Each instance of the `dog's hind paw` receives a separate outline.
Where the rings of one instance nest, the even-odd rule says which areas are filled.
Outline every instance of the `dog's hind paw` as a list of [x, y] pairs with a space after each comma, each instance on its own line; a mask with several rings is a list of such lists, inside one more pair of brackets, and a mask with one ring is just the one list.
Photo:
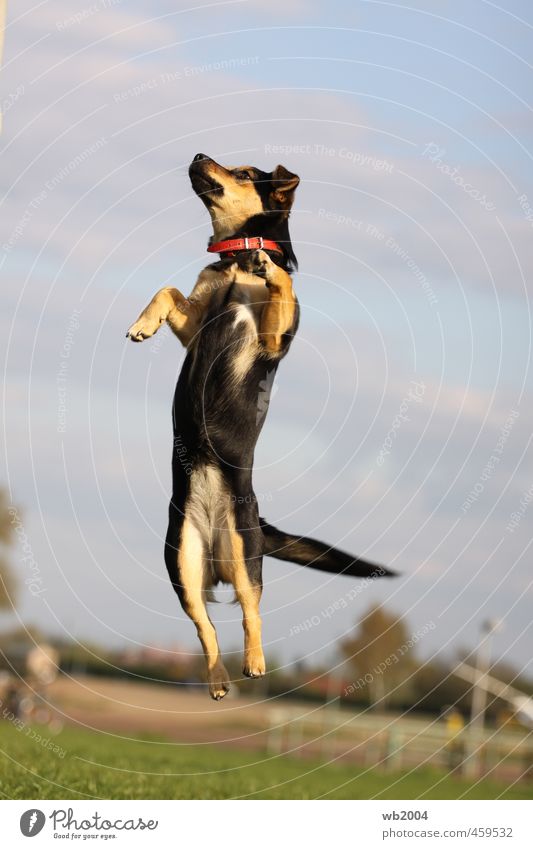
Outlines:
[[230, 688], [228, 679], [229, 677], [226, 669], [222, 666], [212, 670], [208, 677], [209, 683], [209, 691], [210, 695], [213, 700], [219, 701], [226, 696]]
[[250, 652], [251, 653], [246, 653], [243, 666], [243, 673], [246, 677], [253, 678], [259, 678], [264, 676], [266, 672], [266, 666], [264, 657], [262, 652], [258, 652], [254, 653]]

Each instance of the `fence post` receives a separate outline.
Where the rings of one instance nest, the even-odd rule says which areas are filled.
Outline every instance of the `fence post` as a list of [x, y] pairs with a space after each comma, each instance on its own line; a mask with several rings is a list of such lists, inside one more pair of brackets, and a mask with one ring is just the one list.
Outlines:
[[398, 730], [393, 727], [388, 732], [385, 764], [384, 765], [387, 771], [401, 771], [403, 735]]

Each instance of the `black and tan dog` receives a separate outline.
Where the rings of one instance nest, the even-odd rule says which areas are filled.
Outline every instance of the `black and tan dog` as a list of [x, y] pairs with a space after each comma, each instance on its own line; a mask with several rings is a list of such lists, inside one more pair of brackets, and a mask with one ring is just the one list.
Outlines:
[[299, 178], [279, 164], [270, 174], [253, 167], [225, 168], [203, 154], [196, 155], [189, 170], [192, 187], [210, 212], [214, 232], [208, 250], [222, 257], [202, 271], [188, 299], [173, 287], [160, 290], [126, 334], [136, 342], [152, 336], [165, 321], [188, 351], [177, 385], [173, 405], [174, 449], [172, 462], [173, 487], [164, 557], [170, 578], [184, 609], [195, 624], [206, 658], [210, 696], [219, 700], [229, 691], [228, 675], [220, 656], [216, 633], [205, 606], [212, 588], [219, 582], [232, 584], [242, 609], [245, 642], [243, 672], [251, 678], [265, 675], [259, 606], [262, 589], [262, 559], [264, 554], [333, 573], [364, 577], [376, 577], [393, 573], [314, 540], [282, 533], [260, 518], [252, 484], [253, 453], [267, 411], [269, 390], [278, 364], [287, 352], [298, 325], [299, 310], [290, 274], [297, 264], [289, 236], [288, 220]]

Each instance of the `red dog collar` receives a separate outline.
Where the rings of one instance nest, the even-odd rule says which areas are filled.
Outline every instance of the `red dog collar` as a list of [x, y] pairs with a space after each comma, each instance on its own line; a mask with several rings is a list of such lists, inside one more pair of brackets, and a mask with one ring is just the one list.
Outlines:
[[248, 238], [230, 239], [214, 243], [207, 248], [208, 252], [217, 253], [222, 253], [232, 255], [236, 252], [246, 250], [254, 250], [261, 249], [275, 251], [283, 254], [282, 249], [277, 242], [261, 237], [250, 237]]

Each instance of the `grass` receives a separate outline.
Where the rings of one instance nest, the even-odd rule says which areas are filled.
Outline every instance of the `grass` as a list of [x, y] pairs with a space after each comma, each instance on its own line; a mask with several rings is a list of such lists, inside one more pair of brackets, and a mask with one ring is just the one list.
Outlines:
[[[343, 765], [328, 765], [280, 756], [273, 757], [207, 746], [173, 744], [162, 740], [124, 740], [112, 735], [67, 728], [54, 738], [46, 729], [25, 727], [19, 730], [8, 722], [0, 722], [0, 792], [3, 798], [28, 799], [124, 798], [159, 799], [229, 799], [243, 797], [257, 799], [309, 799], [323, 796], [332, 799], [368, 799], [376, 796], [381, 799], [452, 799], [531, 798], [531, 785], [520, 783], [511, 788], [486, 780], [473, 785], [428, 769], [418, 770], [409, 775], [395, 775]], [[39, 734], [65, 753], [63, 757], [46, 747], [35, 734]]]

